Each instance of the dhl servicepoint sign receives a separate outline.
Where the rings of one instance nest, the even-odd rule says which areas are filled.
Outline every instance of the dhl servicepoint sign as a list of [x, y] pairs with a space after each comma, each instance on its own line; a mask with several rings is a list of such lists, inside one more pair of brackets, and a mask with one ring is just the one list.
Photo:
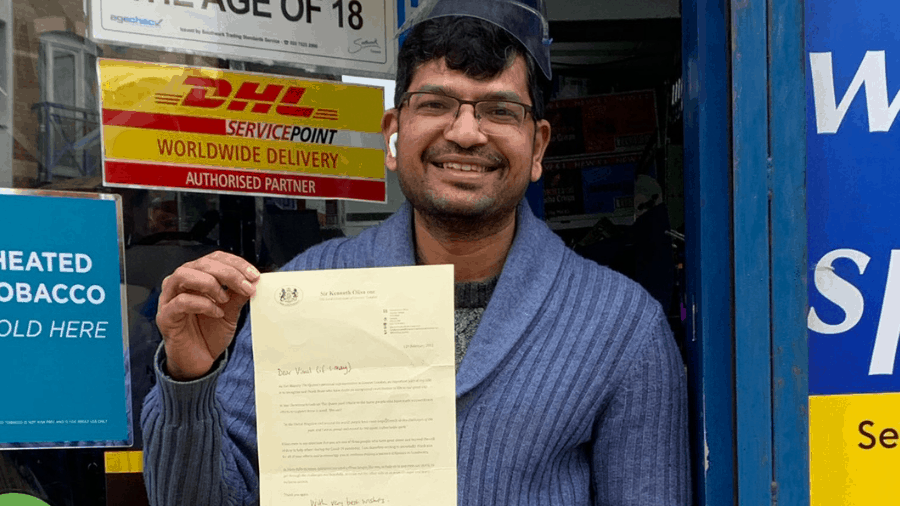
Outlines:
[[106, 185], [284, 197], [341, 199], [384, 202], [386, 193], [383, 142], [380, 132], [380, 120], [383, 113], [383, 92], [380, 88], [188, 66], [102, 59], [98, 62], [102, 96], [103, 178]]

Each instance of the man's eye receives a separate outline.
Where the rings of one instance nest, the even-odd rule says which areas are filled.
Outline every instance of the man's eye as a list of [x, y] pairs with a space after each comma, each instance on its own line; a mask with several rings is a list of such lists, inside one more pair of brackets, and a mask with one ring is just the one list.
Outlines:
[[502, 103], [494, 104], [489, 104], [485, 103], [483, 114], [491, 119], [505, 121], [516, 121], [522, 115], [516, 111], [516, 109]]
[[425, 100], [427, 101], [420, 102], [417, 109], [425, 111], [436, 112], [440, 112], [450, 110], [451, 107], [448, 102], [444, 101], [434, 100]]

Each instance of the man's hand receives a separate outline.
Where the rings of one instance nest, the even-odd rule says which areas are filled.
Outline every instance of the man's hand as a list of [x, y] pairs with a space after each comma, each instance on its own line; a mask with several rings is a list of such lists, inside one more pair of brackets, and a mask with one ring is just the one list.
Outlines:
[[255, 292], [255, 284], [260, 274], [251, 264], [237, 256], [222, 252], [214, 252], [201, 258], [184, 264], [163, 280], [156, 322], [164, 340], [168, 372], [175, 380], [186, 381], [196, 379], [208, 373], [215, 361], [226, 349], [234, 337], [241, 308]]

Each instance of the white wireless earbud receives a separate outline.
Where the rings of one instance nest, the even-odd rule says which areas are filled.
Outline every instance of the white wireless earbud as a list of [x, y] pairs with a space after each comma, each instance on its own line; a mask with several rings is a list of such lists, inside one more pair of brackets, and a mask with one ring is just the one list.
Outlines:
[[389, 141], [389, 149], [392, 157], [396, 157], [397, 155], [397, 150], [396, 145], [398, 134], [395, 132], [390, 136]]

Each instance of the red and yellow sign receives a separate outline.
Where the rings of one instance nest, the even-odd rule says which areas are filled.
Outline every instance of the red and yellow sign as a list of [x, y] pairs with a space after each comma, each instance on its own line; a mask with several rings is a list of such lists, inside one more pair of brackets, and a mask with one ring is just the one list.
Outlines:
[[104, 155], [104, 183], [111, 186], [131, 186], [242, 194], [345, 199], [385, 202], [385, 174], [380, 122], [383, 111], [382, 90], [378, 88], [195, 67], [102, 59], [99, 64], [102, 95], [102, 128]]

